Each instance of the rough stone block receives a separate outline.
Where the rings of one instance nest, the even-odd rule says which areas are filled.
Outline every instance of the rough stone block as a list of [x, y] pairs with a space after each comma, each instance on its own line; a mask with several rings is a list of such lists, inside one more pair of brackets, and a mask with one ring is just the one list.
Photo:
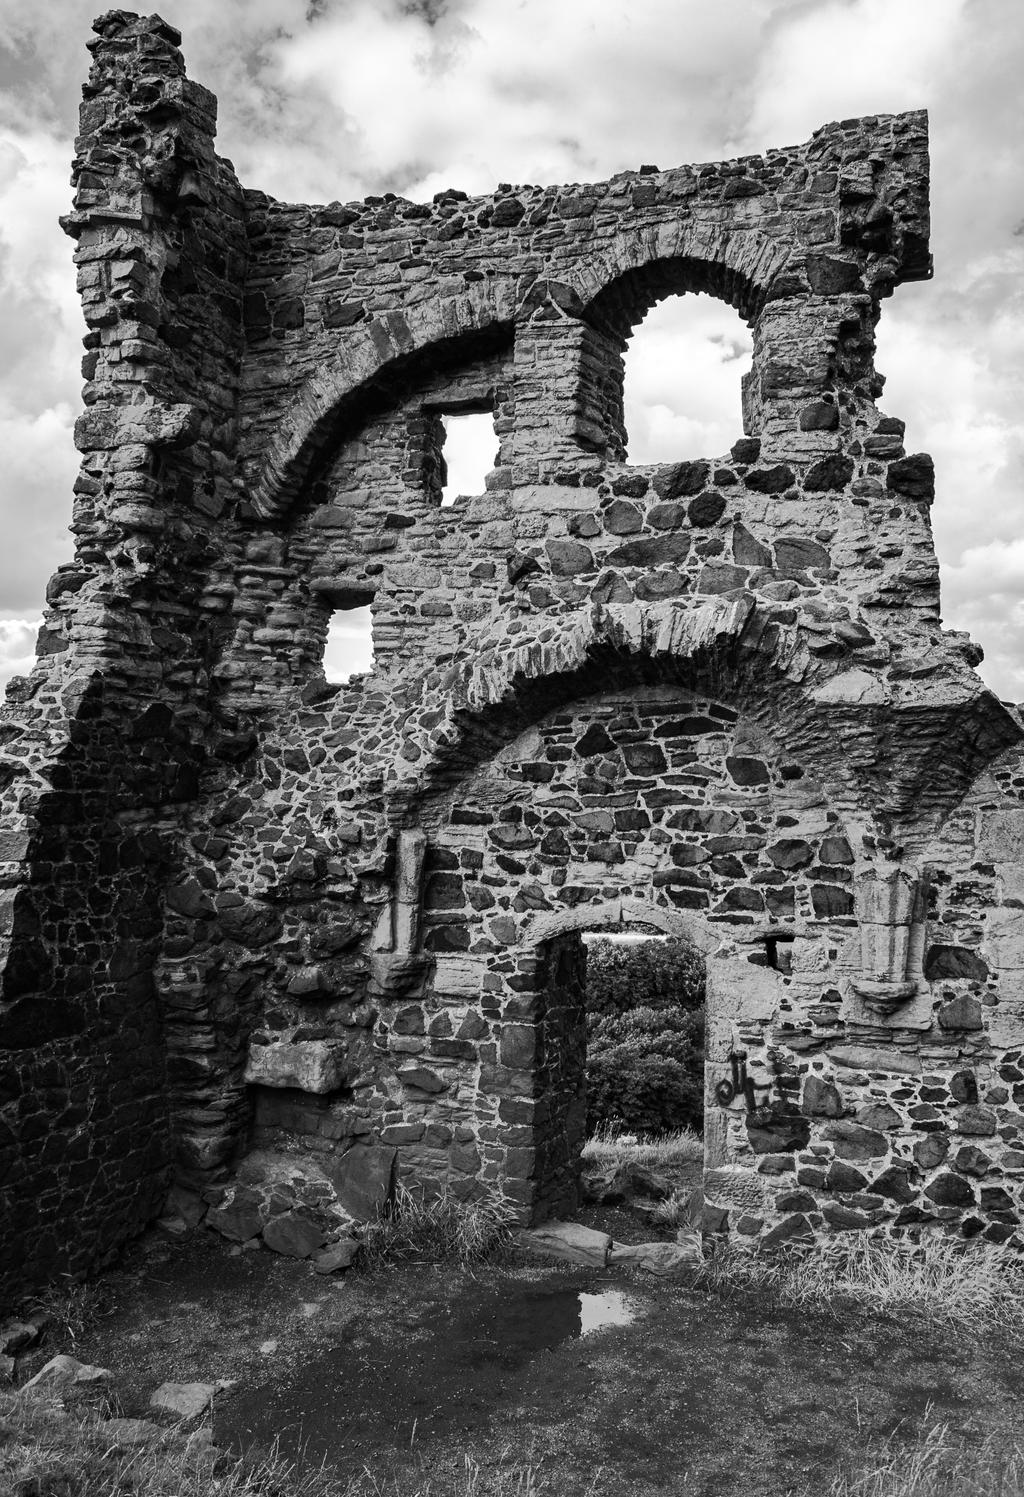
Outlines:
[[250, 1047], [244, 1078], [247, 1083], [279, 1088], [293, 1088], [316, 1095], [325, 1095], [336, 1091], [346, 1084], [347, 1074], [345, 1062], [346, 1047], [343, 1043], [321, 1040], [288, 1040], [262, 1044], [253, 1043]]
[[397, 1151], [394, 1147], [383, 1145], [354, 1145], [337, 1161], [326, 1165], [326, 1171], [334, 1188], [339, 1205], [356, 1221], [371, 1221], [387, 1203], [391, 1195], [393, 1172]]
[[520, 1246], [537, 1255], [560, 1258], [571, 1262], [603, 1268], [608, 1262], [613, 1240], [608, 1234], [570, 1222], [552, 1221], [518, 1234], [517, 1241]]

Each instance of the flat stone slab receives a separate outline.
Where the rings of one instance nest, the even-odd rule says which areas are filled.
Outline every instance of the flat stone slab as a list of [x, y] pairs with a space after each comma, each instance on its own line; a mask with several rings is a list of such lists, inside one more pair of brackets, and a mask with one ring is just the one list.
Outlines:
[[590, 1266], [606, 1267], [613, 1239], [607, 1234], [570, 1222], [551, 1221], [537, 1227], [520, 1232], [517, 1237], [519, 1245], [534, 1253]]
[[699, 1266], [703, 1261], [700, 1238], [695, 1233], [692, 1240], [688, 1238], [685, 1242], [671, 1242], [661, 1241], [636, 1244], [623, 1244], [612, 1242], [608, 1259], [608, 1266], [618, 1265], [638, 1267], [660, 1276], [668, 1276], [679, 1271]]
[[180, 1419], [198, 1418], [211, 1406], [218, 1387], [218, 1383], [182, 1383], [166, 1382], [156, 1389], [149, 1401], [149, 1407], [173, 1414]]
[[913, 1075], [920, 1074], [922, 1067], [919, 1057], [887, 1047], [848, 1045], [832, 1047], [828, 1052], [829, 1058], [836, 1066], [848, 1069]]

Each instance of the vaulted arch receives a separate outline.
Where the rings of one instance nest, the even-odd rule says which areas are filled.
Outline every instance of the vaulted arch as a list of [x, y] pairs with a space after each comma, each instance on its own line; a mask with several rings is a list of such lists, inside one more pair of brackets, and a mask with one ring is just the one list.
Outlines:
[[746, 321], [755, 319], [790, 257], [791, 245], [751, 227], [730, 223], [727, 216], [717, 220], [686, 216], [617, 234], [610, 245], [574, 268], [568, 280], [591, 318], [601, 315], [608, 303], [619, 297], [622, 284], [651, 287], [651, 299], [638, 311], [640, 317], [659, 296], [689, 290], [704, 290], [730, 303]]
[[468, 359], [484, 349], [510, 340], [518, 290], [515, 279], [496, 278], [467, 284], [457, 296], [430, 299], [378, 316], [348, 331], [334, 357], [318, 366], [298, 391], [281, 420], [272, 446], [255, 464], [250, 493], [251, 501], [261, 519], [279, 518], [294, 503], [317, 456], [341, 422], [349, 405], [366, 391], [411, 369], [417, 358], [430, 350], [451, 355], [463, 348]]
[[394, 759], [388, 794], [393, 821], [402, 822], [413, 804], [498, 751], [517, 734], [560, 705], [612, 686], [668, 681], [717, 695], [781, 738], [790, 753], [818, 777], [833, 804], [850, 824], [882, 825], [914, 844], [933, 832], [959, 802], [972, 778], [1021, 734], [1014, 720], [970, 670], [950, 679], [943, 707], [920, 711], [913, 681], [892, 680], [841, 657], [814, 655], [800, 626], [780, 621], [749, 593], [737, 598], [714, 597], [699, 601], [597, 606], [558, 629], [544, 628], [539, 636], [481, 642], [479, 651], [455, 669], [428, 677], [422, 710], [410, 716]]

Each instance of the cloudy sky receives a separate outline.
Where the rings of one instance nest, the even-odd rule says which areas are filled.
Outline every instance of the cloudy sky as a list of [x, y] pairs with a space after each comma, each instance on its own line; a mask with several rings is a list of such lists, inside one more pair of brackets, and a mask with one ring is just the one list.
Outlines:
[[[934, 517], [948, 626], [969, 629], [987, 652], [982, 674], [1004, 698], [1024, 700], [1024, 107], [1024, 6], [1017, 0], [196, 0], [166, 0], [161, 13], [181, 30], [189, 72], [220, 97], [219, 147], [246, 182], [287, 200], [328, 201], [388, 191], [423, 200], [446, 185], [481, 193], [499, 182], [588, 181], [649, 162], [662, 166], [721, 159], [805, 140], [821, 123], [853, 115], [927, 107], [932, 130], [934, 282], [903, 287], [882, 312], [878, 364], [888, 380], [882, 406], [907, 421], [907, 447], [932, 452], [940, 475]], [[71, 552], [67, 527], [77, 462], [70, 432], [80, 403], [80, 322], [71, 253], [56, 218], [69, 207], [68, 173], [91, 20], [102, 0], [0, 0], [0, 639], [0, 680], [29, 667], [46, 577]], [[748, 358], [750, 336], [731, 310], [693, 296], [662, 303], [638, 330], [628, 360], [630, 455], [637, 462], [723, 453], [739, 433], [739, 379]], [[451, 432], [453, 489], [476, 490], [473, 464], [492, 455], [492, 437]]]

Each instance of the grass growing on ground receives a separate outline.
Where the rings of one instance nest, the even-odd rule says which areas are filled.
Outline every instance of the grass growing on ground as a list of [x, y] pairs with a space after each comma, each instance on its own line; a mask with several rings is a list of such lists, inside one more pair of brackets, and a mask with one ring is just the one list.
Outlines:
[[513, 1207], [494, 1192], [473, 1201], [460, 1201], [445, 1192], [432, 1198], [399, 1184], [390, 1202], [378, 1218], [368, 1225], [364, 1233], [359, 1261], [364, 1267], [375, 1268], [398, 1262], [435, 1262], [455, 1260], [462, 1264], [480, 1262], [497, 1254], [510, 1244], [516, 1219]]
[[682, 1128], [669, 1133], [658, 1135], [621, 1133], [607, 1125], [599, 1128], [583, 1147], [582, 1156], [584, 1162], [610, 1166], [631, 1163], [645, 1166], [666, 1168], [702, 1161], [704, 1152], [703, 1136], [690, 1128]]
[[0, 1492], [28, 1497], [376, 1497], [538, 1497], [541, 1489], [534, 1466], [517, 1462], [488, 1473], [467, 1453], [460, 1473], [439, 1483], [429, 1472], [402, 1479], [382, 1477], [367, 1469], [356, 1475], [340, 1477], [321, 1469], [303, 1473], [281, 1459], [244, 1460], [210, 1447], [204, 1425], [188, 1434], [171, 1430], [149, 1445], [128, 1449], [97, 1411], [81, 1408], [65, 1412], [59, 1404], [30, 1396], [0, 1393]]
[[51, 1332], [73, 1346], [100, 1320], [113, 1312], [115, 1308], [109, 1284], [103, 1280], [74, 1281], [66, 1277], [64, 1283], [55, 1283], [36, 1295], [31, 1304], [31, 1310], [42, 1313]]
[[799, 1309], [841, 1308], [854, 1302], [870, 1309], [900, 1314], [914, 1312], [935, 1323], [967, 1327], [1001, 1327], [1012, 1335], [1024, 1338], [1024, 1259], [1000, 1247], [927, 1237], [919, 1243], [850, 1235], [770, 1256], [729, 1244], [717, 1248], [701, 1271], [705, 1282], [715, 1291], [753, 1290], [772, 1295], [780, 1304]]
[[837, 1474], [826, 1489], [818, 1483], [806, 1497], [1019, 1497], [1024, 1490], [1024, 1453], [1018, 1445], [1008, 1445], [992, 1437], [973, 1447], [961, 1440], [952, 1440], [947, 1426], [941, 1423], [923, 1427], [917, 1437], [908, 1443], [899, 1443], [895, 1437], [889, 1440], [855, 1472]]
[[94, 1409], [65, 1412], [58, 1403], [25, 1395], [0, 1395], [0, 1491], [7, 1493], [52, 1494], [56, 1497], [161, 1497], [230, 1497], [332, 1497], [331, 1488], [320, 1473], [301, 1474], [285, 1463], [273, 1460], [251, 1463], [210, 1450], [203, 1427], [188, 1436], [172, 1433], [145, 1446], [127, 1447]]

